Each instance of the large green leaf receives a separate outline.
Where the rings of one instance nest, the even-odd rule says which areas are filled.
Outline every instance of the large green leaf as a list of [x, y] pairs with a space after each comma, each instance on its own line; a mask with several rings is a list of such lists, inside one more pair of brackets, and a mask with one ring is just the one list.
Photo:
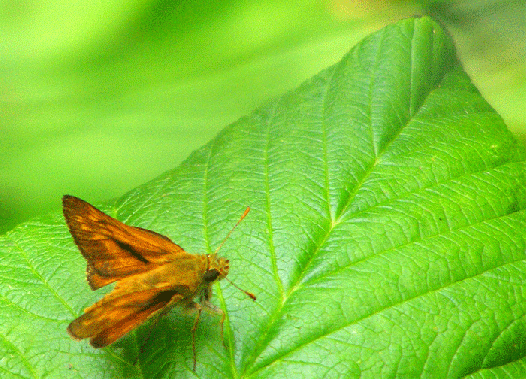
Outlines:
[[[526, 288], [526, 193], [525, 152], [473, 86], [456, 59], [450, 39], [428, 18], [406, 20], [381, 30], [357, 45], [340, 63], [324, 71], [293, 92], [233, 124], [176, 169], [100, 208], [125, 222], [164, 233], [190, 252], [213, 252], [248, 204], [253, 210], [219, 253], [231, 260], [230, 280], [258, 295], [255, 303], [227, 283], [216, 286], [216, 303], [227, 311], [224, 348], [216, 316], [204, 315], [197, 331], [198, 377], [228, 377], [271, 378], [407, 377], [456, 378], [472, 374], [478, 378], [526, 374], [526, 303], [523, 295]], [[152, 327], [143, 326], [106, 349], [95, 350], [85, 342], [73, 342], [64, 331], [68, 323], [109, 289], [92, 292], [84, 281], [85, 262], [75, 247], [59, 213], [20, 226], [1, 238], [0, 301], [0, 369], [2, 378], [154, 378], [193, 377], [190, 329], [195, 318], [175, 310]]]

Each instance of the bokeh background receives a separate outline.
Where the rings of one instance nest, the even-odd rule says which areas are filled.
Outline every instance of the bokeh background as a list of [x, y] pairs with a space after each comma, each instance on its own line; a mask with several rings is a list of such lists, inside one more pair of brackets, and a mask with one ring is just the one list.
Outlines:
[[241, 0], [206, 1], [202, 0], [134, 0], [122, 1], [38, 0], [32, 1], [0, 0], [0, 234], [35, 215], [59, 209], [62, 195], [68, 193], [95, 202], [116, 197], [176, 166], [194, 150], [215, 136], [223, 127], [296, 86], [322, 69], [337, 62], [354, 44], [371, 32], [400, 19], [417, 15], [430, 15], [445, 26], [455, 41], [459, 56], [466, 70], [489, 103], [501, 114], [511, 131], [524, 141], [526, 134], [526, 6], [523, 0], [428, 1], [332, 0], [321, 1]]

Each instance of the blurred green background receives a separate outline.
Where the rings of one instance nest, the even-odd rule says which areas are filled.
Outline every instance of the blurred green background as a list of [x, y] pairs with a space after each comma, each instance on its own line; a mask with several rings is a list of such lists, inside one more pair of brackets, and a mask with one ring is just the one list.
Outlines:
[[118, 196], [176, 166], [191, 152], [215, 136], [223, 127], [304, 81], [322, 69], [336, 62], [358, 41], [371, 32], [402, 18], [427, 14], [441, 22], [453, 36], [464, 67], [484, 96], [503, 117], [514, 134], [523, 139], [526, 134], [526, 6], [523, 0], [437, 1], [353, 1], [349, 0], [317, 1], [228, 0], [222, 1], [111, 1], [38, 0], [30, 2], [11, 0], [0, 3], [0, 234], [34, 216], [60, 207], [61, 195], [68, 193], [95, 202]]

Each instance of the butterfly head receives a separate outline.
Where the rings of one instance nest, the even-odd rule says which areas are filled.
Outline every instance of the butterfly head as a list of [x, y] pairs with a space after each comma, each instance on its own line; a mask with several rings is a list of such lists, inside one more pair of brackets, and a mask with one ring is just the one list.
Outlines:
[[214, 253], [213, 255], [207, 255], [208, 265], [208, 269], [206, 270], [203, 278], [205, 282], [212, 283], [213, 281], [220, 280], [224, 278], [231, 284], [235, 287], [249, 296], [252, 300], [256, 301], [256, 296], [250, 292], [247, 291], [240, 288], [232, 282], [226, 277], [229, 271], [229, 260], [221, 257], [217, 257]]
[[225, 278], [228, 274], [229, 270], [229, 260], [221, 257], [217, 257], [214, 253], [213, 255], [207, 255], [208, 267], [204, 275], [204, 280], [207, 282], [211, 282]]

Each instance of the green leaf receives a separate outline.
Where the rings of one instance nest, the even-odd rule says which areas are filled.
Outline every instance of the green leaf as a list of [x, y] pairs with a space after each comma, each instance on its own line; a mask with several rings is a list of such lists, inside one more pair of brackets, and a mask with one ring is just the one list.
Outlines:
[[[226, 311], [224, 348], [216, 315], [203, 315], [197, 331], [197, 377], [279, 378], [402, 377], [456, 378], [470, 375], [477, 378], [526, 375], [526, 304], [523, 300], [526, 287], [526, 188], [525, 153], [496, 114], [475, 89], [457, 61], [451, 41], [437, 24], [427, 18], [406, 20], [379, 31], [355, 46], [347, 56], [292, 92], [224, 129], [213, 141], [190, 156], [180, 167], [100, 208], [119, 220], [165, 234], [192, 253], [213, 252], [248, 205], [253, 209], [219, 252], [231, 261], [230, 280], [259, 296], [256, 303], [224, 281], [215, 288], [215, 303]], [[71, 238], [59, 213], [20, 226], [0, 239], [0, 369], [2, 378], [157, 378], [193, 377], [191, 328], [195, 318], [177, 308], [155, 325], [144, 325], [107, 348], [97, 350], [68, 338], [65, 329], [69, 323], [110, 288], [92, 292], [84, 281], [85, 263]]]

